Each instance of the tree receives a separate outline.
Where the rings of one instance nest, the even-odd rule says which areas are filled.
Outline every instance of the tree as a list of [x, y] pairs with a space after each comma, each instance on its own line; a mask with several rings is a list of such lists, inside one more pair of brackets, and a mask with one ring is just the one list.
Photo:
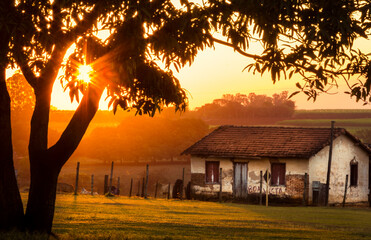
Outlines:
[[250, 93], [248, 96], [238, 93], [236, 95], [226, 94], [220, 99], [215, 99], [212, 103], [206, 104], [196, 110], [196, 115], [204, 119], [212, 119], [220, 121], [224, 119], [239, 120], [256, 120], [260, 118], [268, 118], [272, 120], [277, 120], [277, 118], [289, 118], [294, 114], [295, 104], [292, 100], [288, 99], [288, 92], [285, 91], [279, 94], [275, 94], [271, 97], [264, 95], [258, 95], [254, 93]]
[[19, 73], [15, 73], [14, 75], [7, 79], [6, 78], [6, 82], [8, 89], [9, 94], [11, 99], [12, 99], [11, 104], [11, 109], [13, 112], [13, 114], [23, 112], [22, 114], [24, 114], [24, 112], [28, 112], [32, 110], [34, 106], [35, 98], [33, 90], [28, 84], [26, 80], [23, 75]]
[[[126, 110], [135, 109], [138, 114], [152, 115], [164, 105], [173, 104], [179, 111], [186, 108], [185, 92], [169, 68], [173, 66], [178, 69], [186, 64], [191, 64], [198, 52], [217, 43], [229, 46], [245, 56], [255, 59], [256, 63], [246, 68], [262, 73], [270, 70], [273, 81], [279, 80], [281, 74], [289, 73], [289, 78], [295, 71], [304, 77], [305, 85], [297, 85], [310, 97], [316, 97], [316, 90], [325, 91], [327, 86], [336, 84], [336, 75], [350, 76], [361, 73], [367, 80], [353, 86], [351, 93], [359, 99], [367, 100], [370, 89], [369, 71], [371, 65], [367, 55], [351, 50], [354, 39], [360, 36], [365, 37], [370, 24], [370, 3], [344, 0], [316, 1], [288, 0], [273, 1], [217, 0], [204, 1], [203, 6], [181, 0], [181, 8], [175, 7], [170, 0], [81, 0], [55, 1], [43, 0], [0, 1], [0, 126], [0, 152], [0, 228], [23, 227], [31, 231], [51, 232], [56, 192], [56, 185], [59, 171], [77, 147], [98, 107], [98, 102], [104, 89], [107, 87], [114, 113], [118, 106]], [[31, 173], [31, 183], [26, 212], [24, 216], [22, 205], [14, 174], [12, 154], [10, 112], [10, 99], [5, 83], [5, 69], [15, 64], [19, 66], [24, 76], [35, 92], [35, 106], [32, 117], [29, 145], [29, 154]], [[49, 147], [47, 142], [50, 101], [53, 86], [67, 50], [74, 42], [77, 47], [75, 53], [71, 55], [65, 67], [65, 74], [62, 81], [69, 90], [71, 98], [79, 101], [79, 106], [67, 127], [55, 145]], [[83, 83], [76, 77], [77, 65], [90, 64], [94, 70], [92, 84]], [[253, 37], [260, 39], [266, 51], [261, 55], [254, 55], [246, 52]], [[112, 31], [110, 36], [104, 43], [93, 34], [103, 29]], [[220, 30], [224, 40], [214, 38], [212, 34], [216, 30]], [[166, 64], [163, 70], [156, 64], [155, 59], [161, 59]], [[350, 62], [344, 69], [337, 70], [346, 60]], [[354, 17], [360, 11], [360, 18]]]

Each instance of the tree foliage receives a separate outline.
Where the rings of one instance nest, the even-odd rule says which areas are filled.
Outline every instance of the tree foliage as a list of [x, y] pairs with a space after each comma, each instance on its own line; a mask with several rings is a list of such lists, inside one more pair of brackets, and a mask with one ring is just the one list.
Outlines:
[[[217, 40], [215, 41], [235, 48], [236, 51], [247, 57], [255, 59], [255, 63], [249, 64], [246, 69], [262, 74], [269, 72], [274, 83], [283, 77], [290, 78], [295, 74], [300, 74], [303, 81], [297, 84], [299, 91], [293, 93], [304, 92], [311, 99], [315, 99], [321, 93], [327, 92], [332, 88], [338, 86], [339, 82], [344, 80], [348, 84], [350, 96], [355, 96], [356, 100], [370, 101], [370, 80], [368, 80], [368, 74], [370, 67], [370, 60], [368, 54], [357, 50], [352, 46], [356, 38], [368, 38], [370, 23], [370, 1], [348, 1], [344, 0], [314, 1], [283, 0], [277, 1], [251, 1], [235, 0], [230, 2], [214, 0], [209, 2], [213, 12], [212, 25], [223, 30], [221, 31], [227, 38], [228, 42]], [[248, 54], [248, 50], [251, 39], [256, 39], [265, 47], [262, 55]]]
[[11, 100], [11, 110], [15, 113], [19, 113], [23, 112], [24, 115], [25, 112], [31, 112], [34, 107], [35, 102], [35, 98], [33, 90], [29, 85], [23, 75], [19, 73], [15, 73], [15, 74], [6, 80], [6, 82]]
[[[152, 115], [166, 105], [174, 105], [177, 110], [185, 110], [187, 102], [185, 92], [170, 69], [171, 65], [178, 69], [193, 62], [198, 52], [217, 43], [232, 47], [237, 52], [256, 61], [246, 68], [262, 74], [269, 70], [274, 83], [283, 76], [290, 78], [295, 73], [300, 74], [304, 81], [296, 85], [310, 98], [316, 98], [318, 94], [338, 85], [338, 77], [343, 76], [349, 85], [349, 93], [358, 100], [370, 101], [371, 66], [368, 54], [354, 49], [353, 45], [355, 38], [368, 36], [371, 22], [371, 3], [366, 1], [330, 0], [326, 1], [286, 0], [268, 1], [246, 0], [210, 0], [197, 4], [183, 0], [180, 7], [175, 7], [171, 0], [53, 0], [0, 1], [0, 122], [1, 150], [0, 163], [0, 179], [10, 179], [8, 186], [0, 181], [0, 219], [1, 227], [24, 227], [31, 231], [50, 232], [53, 220], [56, 184], [60, 170], [76, 149], [96, 112], [103, 90], [107, 89], [114, 111], [119, 106], [126, 110], [133, 109], [139, 114]], [[31, 186], [25, 216], [15, 180], [12, 155], [9, 94], [5, 86], [5, 67], [18, 65], [28, 83], [32, 86], [35, 94], [35, 105], [31, 122], [30, 138], [28, 147], [31, 170]], [[53, 146], [48, 146], [48, 126], [52, 88], [62, 64], [65, 72], [62, 82], [69, 91], [71, 98], [80, 102], [75, 114], [57, 142]], [[94, 70], [92, 84], [82, 84], [76, 77], [77, 67], [82, 64], [90, 64]], [[258, 40], [265, 49], [261, 55], [250, 54], [248, 50], [252, 40]], [[63, 60], [67, 50], [75, 42], [76, 50], [64, 65]], [[110, 36], [104, 41], [96, 38], [95, 34], [104, 30], [110, 31]], [[220, 32], [222, 39], [213, 37], [213, 32]], [[157, 60], [165, 62], [164, 68], [157, 65]]]
[[[238, 93], [234, 95], [230, 94], [226, 94], [220, 99], [216, 99], [211, 103], [206, 104], [200, 107], [195, 110], [195, 115], [205, 120], [211, 121], [214, 123], [218, 122], [223, 122], [223, 120], [229, 119], [229, 122], [238, 121], [254, 122], [258, 122], [263, 118], [269, 118], [273, 120], [292, 117], [295, 109], [295, 104], [292, 100], [288, 99], [288, 92], [286, 91], [279, 94], [275, 94], [271, 97], [264, 95], [258, 95], [254, 93], [247, 95]], [[255, 120], [257, 121], [250, 121]]]

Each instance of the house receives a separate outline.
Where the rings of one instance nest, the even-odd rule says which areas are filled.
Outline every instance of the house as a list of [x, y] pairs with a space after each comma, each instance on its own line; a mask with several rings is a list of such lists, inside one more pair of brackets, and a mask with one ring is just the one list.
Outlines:
[[[288, 201], [299, 202], [305, 201], [310, 204], [318, 204], [323, 199], [327, 174], [331, 133], [331, 128], [270, 127], [266, 126], [221, 126], [187, 149], [182, 153], [191, 155], [191, 184], [192, 197], [196, 199], [217, 198], [222, 183], [222, 197], [239, 198], [244, 198], [248, 197], [253, 199], [260, 195], [260, 191], [265, 195], [266, 183], [261, 178], [267, 170], [271, 175], [268, 188], [269, 198]], [[350, 203], [367, 202], [370, 186], [370, 149], [353, 135], [343, 128], [333, 128], [333, 143], [329, 198], [329, 203], [342, 203], [345, 191], [346, 177], [348, 175], [346, 202]], [[222, 170], [222, 175], [220, 180], [220, 170]]]

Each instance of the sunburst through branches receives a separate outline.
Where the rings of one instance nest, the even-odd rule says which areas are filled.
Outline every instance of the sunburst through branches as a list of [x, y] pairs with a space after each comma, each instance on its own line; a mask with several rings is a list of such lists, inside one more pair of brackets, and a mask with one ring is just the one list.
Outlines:
[[94, 73], [92, 66], [90, 65], [80, 65], [78, 69], [78, 72], [77, 79], [86, 83], [90, 83], [91, 82], [93, 71]]

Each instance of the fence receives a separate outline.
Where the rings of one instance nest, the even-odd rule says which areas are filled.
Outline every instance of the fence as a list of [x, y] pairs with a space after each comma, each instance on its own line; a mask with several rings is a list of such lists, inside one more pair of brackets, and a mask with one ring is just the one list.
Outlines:
[[[150, 197], [157, 198], [177, 198], [182, 199], [187, 197], [185, 185], [186, 180], [190, 180], [190, 174], [187, 168], [188, 176], [186, 176], [186, 167], [182, 166], [162, 167], [162, 171], [159, 171], [159, 166], [154, 166], [157, 168], [157, 172], [152, 172], [149, 164], [145, 165], [142, 172], [133, 173], [134, 176], [130, 176], [130, 172], [125, 174], [122, 173], [124, 167], [120, 165], [120, 170], [115, 169], [115, 165], [114, 162], [111, 163], [110, 168], [104, 175], [100, 174], [87, 174], [87, 169], [82, 174], [83, 164], [77, 163], [76, 172], [73, 181], [74, 185], [67, 187], [72, 181], [70, 173], [70, 179], [63, 178], [63, 175], [58, 184], [58, 192], [69, 192], [73, 189], [74, 194], [87, 194], [94, 195], [98, 194], [119, 195], [131, 197], [141, 197], [146, 198]], [[171, 175], [173, 177], [166, 178], [167, 175]]]

